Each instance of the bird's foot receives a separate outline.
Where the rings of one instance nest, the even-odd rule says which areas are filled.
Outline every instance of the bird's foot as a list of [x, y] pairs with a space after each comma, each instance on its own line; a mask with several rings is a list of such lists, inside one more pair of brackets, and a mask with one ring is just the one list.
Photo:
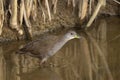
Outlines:
[[43, 59], [39, 62], [39, 65], [40, 67], [44, 67], [47, 61], [47, 59], [45, 58]]

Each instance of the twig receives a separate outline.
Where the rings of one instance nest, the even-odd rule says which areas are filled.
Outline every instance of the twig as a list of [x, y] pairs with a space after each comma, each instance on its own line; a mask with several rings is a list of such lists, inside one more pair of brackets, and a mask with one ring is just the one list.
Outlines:
[[49, 5], [48, 0], [45, 0], [45, 3], [47, 8], [49, 19], [50, 22], [51, 20], [51, 15]]
[[89, 13], [91, 16], [92, 7], [91, 9], [92, 4], [92, 0], [89, 0]]
[[24, 0], [21, 0], [20, 7], [20, 19], [19, 17], [20, 21], [20, 25], [22, 25], [24, 13], [24, 6], [25, 8], [24, 4]]
[[29, 18], [31, 14], [31, 12], [33, 5], [33, 0], [29, 0], [27, 1], [26, 2], [26, 13], [28, 17]]
[[54, 14], [56, 14], [56, 12], [57, 8], [56, 10], [58, 0], [55, 0], [53, 4], [54, 4], [53, 11]]
[[106, 2], [106, 0], [99, 0], [95, 10], [92, 16], [87, 24], [87, 27], [91, 27], [90, 26], [96, 17], [101, 7], [101, 6], [105, 6]]
[[0, 3], [1, 4], [0, 9], [1, 9], [0, 12], [0, 17], [1, 15], [0, 20], [0, 36], [2, 34], [2, 30], [4, 21], [4, 9], [3, 0], [1, 0]]
[[73, 7], [75, 7], [76, 6], [75, 1], [76, 0], [72, 0]]
[[10, 19], [10, 24], [11, 28], [16, 30], [18, 33], [18, 34], [22, 35], [23, 33], [22, 29], [20, 29], [20, 27], [17, 21], [18, 20], [18, 16], [17, 12], [18, 12], [17, 8], [18, 4], [17, 5], [17, 0], [11, 0], [10, 4], [11, 8], [11, 12], [12, 12]]
[[107, 42], [110, 42], [119, 38], [120, 38], [120, 34], [118, 35], [111, 40]]
[[42, 15], [44, 23], [45, 23], [46, 19], [45, 11], [44, 10], [40, 1], [41, 0], [38, 0], [38, 2], [42, 11]]
[[79, 0], [79, 8], [78, 17], [80, 18], [81, 17], [82, 7], [83, 0]]
[[94, 12], [92, 16], [87, 24], [87, 27], [90, 27], [92, 23], [96, 17], [101, 7], [101, 4], [98, 3]]
[[120, 4], [120, 2], [116, 0], [112, 0], [115, 2], [119, 4]]
[[71, 5], [70, 4], [70, 0], [67, 0], [67, 6]]
[[82, 5], [81, 17], [80, 18], [81, 20], [84, 19], [87, 13], [88, 0], [83, 0]]

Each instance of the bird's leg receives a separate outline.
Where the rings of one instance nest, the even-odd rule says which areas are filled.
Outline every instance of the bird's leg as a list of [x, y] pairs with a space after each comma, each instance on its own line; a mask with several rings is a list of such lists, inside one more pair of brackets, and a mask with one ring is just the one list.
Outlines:
[[40, 63], [41, 66], [44, 62], [45, 64], [47, 60], [47, 58], [43, 58]]

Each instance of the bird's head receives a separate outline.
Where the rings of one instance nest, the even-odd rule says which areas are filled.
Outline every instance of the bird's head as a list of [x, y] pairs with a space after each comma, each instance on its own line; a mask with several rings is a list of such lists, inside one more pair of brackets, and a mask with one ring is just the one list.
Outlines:
[[74, 31], [68, 31], [65, 35], [65, 37], [69, 40], [76, 38], [80, 38], [80, 35], [78, 34]]

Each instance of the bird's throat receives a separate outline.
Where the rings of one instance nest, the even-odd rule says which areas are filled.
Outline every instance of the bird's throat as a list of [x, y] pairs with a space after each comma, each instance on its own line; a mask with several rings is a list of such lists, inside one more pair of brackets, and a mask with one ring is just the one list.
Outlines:
[[64, 46], [65, 44], [66, 43], [70, 40], [65, 38], [67, 37], [63, 36], [62, 38], [58, 40], [54, 46], [52, 47], [50, 53], [49, 51], [49, 56], [52, 56]]

